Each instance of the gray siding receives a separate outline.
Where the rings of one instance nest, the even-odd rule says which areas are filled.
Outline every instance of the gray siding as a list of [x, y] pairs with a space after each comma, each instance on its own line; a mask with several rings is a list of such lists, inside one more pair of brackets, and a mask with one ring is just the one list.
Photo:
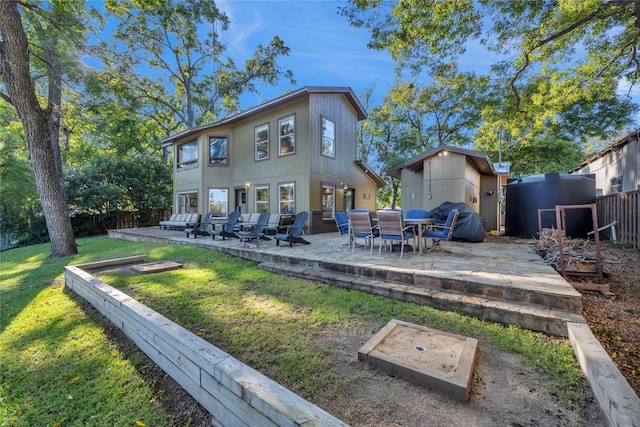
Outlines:
[[[335, 210], [344, 210], [344, 195], [343, 184], [355, 190], [355, 207], [375, 210], [377, 186], [355, 165], [357, 146], [356, 138], [358, 114], [346, 97], [340, 93], [314, 93], [254, 114], [233, 122], [198, 130], [199, 152], [198, 168], [175, 172], [174, 187], [174, 200], [178, 193], [188, 190], [198, 192], [198, 205], [201, 214], [205, 214], [209, 188], [229, 188], [229, 209], [238, 204], [235, 198], [235, 189], [245, 188], [247, 193], [247, 212], [255, 212], [255, 186], [267, 185], [269, 189], [269, 208], [271, 212], [278, 212], [278, 185], [285, 182], [295, 182], [296, 212], [321, 210], [321, 189], [323, 183], [335, 185]], [[278, 156], [278, 120], [290, 115], [295, 115], [295, 129], [296, 149], [295, 154]], [[209, 166], [208, 142], [209, 136], [225, 136], [229, 138], [229, 166]], [[321, 155], [321, 117], [329, 118], [335, 125], [335, 159]], [[255, 126], [269, 124], [269, 159], [255, 161]], [[176, 141], [175, 145], [193, 140], [195, 136], [191, 133]]]
[[579, 174], [594, 174], [596, 178], [596, 189], [604, 195], [614, 194], [618, 192], [617, 188], [612, 185], [612, 180], [622, 176], [622, 181], [619, 192], [625, 192], [634, 191], [640, 189], [640, 140], [634, 139], [616, 151], [611, 151], [603, 156], [598, 158], [575, 172]]

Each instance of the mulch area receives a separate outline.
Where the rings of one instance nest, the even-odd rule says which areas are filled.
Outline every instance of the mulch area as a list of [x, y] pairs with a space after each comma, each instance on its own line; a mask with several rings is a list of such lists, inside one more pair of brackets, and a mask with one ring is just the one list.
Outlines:
[[[603, 269], [605, 274], [605, 281], [609, 286], [612, 295], [591, 291], [581, 291], [583, 298], [583, 316], [593, 332], [633, 389], [640, 397], [640, 251], [631, 249], [625, 249], [608, 241], [603, 241], [602, 246]], [[569, 283], [579, 283], [585, 280], [573, 279]]]

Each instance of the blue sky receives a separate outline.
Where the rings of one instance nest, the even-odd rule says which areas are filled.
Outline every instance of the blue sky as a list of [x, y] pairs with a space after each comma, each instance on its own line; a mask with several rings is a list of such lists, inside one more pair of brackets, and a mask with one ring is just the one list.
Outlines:
[[394, 80], [394, 63], [386, 52], [379, 52], [368, 49], [369, 34], [367, 30], [351, 27], [346, 18], [338, 15], [338, 7], [345, 2], [333, 0], [308, 0], [286, 1], [269, 0], [255, 1], [232, 0], [217, 2], [218, 7], [229, 16], [231, 23], [229, 31], [221, 33], [221, 40], [238, 65], [252, 54], [259, 43], [266, 45], [277, 34], [291, 50], [290, 55], [278, 61], [282, 68], [293, 70], [296, 86], [284, 81], [276, 87], [262, 87], [260, 95], [242, 96], [242, 109], [247, 108], [276, 97], [288, 90], [306, 86], [349, 86], [358, 95], [374, 83], [379, 98], [383, 97]]

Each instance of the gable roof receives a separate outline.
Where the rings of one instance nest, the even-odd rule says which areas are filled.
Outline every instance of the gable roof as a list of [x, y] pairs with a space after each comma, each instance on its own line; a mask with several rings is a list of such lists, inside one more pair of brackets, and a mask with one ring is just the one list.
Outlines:
[[466, 155], [468, 160], [484, 175], [497, 175], [493, 165], [487, 154], [472, 150], [467, 149], [460, 147], [447, 145], [443, 144], [417, 155], [410, 159], [386, 171], [387, 175], [397, 178], [401, 178], [401, 170], [405, 168], [414, 171], [419, 171], [423, 170], [423, 164], [424, 160], [434, 156], [442, 152], [451, 152]]
[[572, 173], [576, 172], [588, 165], [610, 153], [618, 151], [623, 147], [629, 143], [634, 142], [640, 141], [640, 127], [625, 136], [619, 140], [585, 161], [573, 169], [568, 172]]
[[360, 160], [356, 160], [355, 163], [358, 168], [369, 178], [379, 187], [382, 187], [386, 185], [385, 180], [377, 173], [366, 163]]
[[353, 91], [350, 87], [307, 86], [301, 88], [265, 102], [259, 105], [237, 113], [233, 114], [214, 122], [189, 129], [163, 139], [160, 141], [163, 146], [168, 145], [179, 139], [187, 137], [200, 132], [206, 129], [233, 123], [247, 118], [253, 115], [258, 114], [264, 111], [312, 94], [343, 94], [356, 113], [359, 121], [367, 118], [367, 114], [363, 106]]

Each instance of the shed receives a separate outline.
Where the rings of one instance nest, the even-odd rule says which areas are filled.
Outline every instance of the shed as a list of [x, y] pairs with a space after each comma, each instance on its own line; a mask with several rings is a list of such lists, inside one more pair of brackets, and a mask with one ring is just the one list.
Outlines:
[[387, 175], [401, 180], [402, 206], [403, 210], [414, 209], [423, 209], [432, 210], [446, 201], [455, 202], [464, 202], [484, 219], [486, 229], [499, 229], [499, 205], [500, 185], [497, 172], [487, 154], [472, 150], [454, 146], [440, 145], [416, 156], [388, 170]]

